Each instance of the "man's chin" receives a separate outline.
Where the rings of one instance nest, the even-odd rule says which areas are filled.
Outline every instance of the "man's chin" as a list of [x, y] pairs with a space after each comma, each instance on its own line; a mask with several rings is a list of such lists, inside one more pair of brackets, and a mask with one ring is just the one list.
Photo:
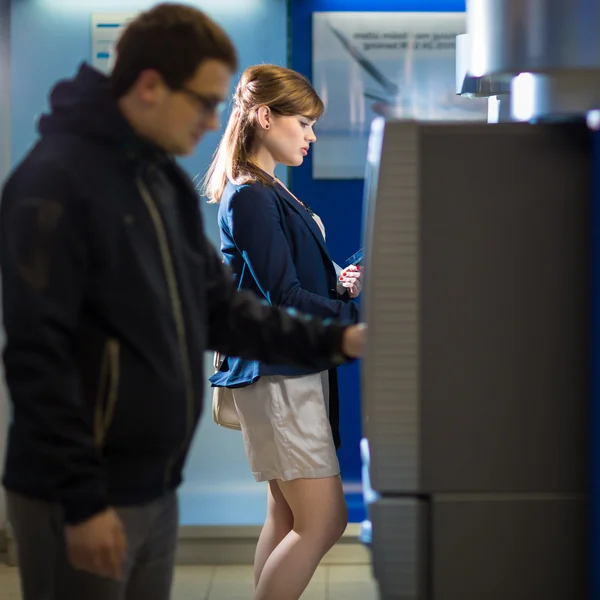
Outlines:
[[176, 149], [172, 151], [172, 154], [182, 157], [191, 156], [194, 152], [197, 146], [196, 142], [195, 144], [191, 144], [185, 147], [181, 146], [180, 146]]

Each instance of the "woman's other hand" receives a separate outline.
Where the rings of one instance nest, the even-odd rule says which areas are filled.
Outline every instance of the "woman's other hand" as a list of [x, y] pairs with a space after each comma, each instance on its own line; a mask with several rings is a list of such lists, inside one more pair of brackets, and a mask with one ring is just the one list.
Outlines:
[[350, 265], [341, 272], [339, 279], [342, 285], [347, 291], [350, 297], [354, 299], [358, 297], [362, 290], [362, 282], [361, 278], [362, 272], [361, 268], [355, 265]]

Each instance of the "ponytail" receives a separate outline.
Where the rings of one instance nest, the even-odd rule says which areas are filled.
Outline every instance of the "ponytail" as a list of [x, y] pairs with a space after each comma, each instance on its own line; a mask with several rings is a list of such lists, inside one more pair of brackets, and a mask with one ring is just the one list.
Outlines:
[[203, 180], [201, 194], [208, 198], [209, 203], [216, 203], [220, 202], [228, 181], [235, 185], [240, 185], [258, 180], [267, 185], [273, 185], [272, 180], [261, 170], [250, 161], [250, 153], [255, 136], [255, 115], [244, 115], [240, 107], [236, 102], [230, 116], [226, 129], [214, 155], [210, 166]]

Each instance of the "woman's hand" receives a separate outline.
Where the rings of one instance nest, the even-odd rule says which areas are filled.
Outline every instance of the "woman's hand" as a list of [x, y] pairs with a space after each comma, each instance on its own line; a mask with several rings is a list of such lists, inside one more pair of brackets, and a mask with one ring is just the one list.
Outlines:
[[342, 271], [339, 278], [342, 286], [347, 289], [350, 298], [357, 298], [360, 294], [362, 290], [362, 284], [361, 277], [362, 273], [361, 268], [355, 265], [351, 265]]

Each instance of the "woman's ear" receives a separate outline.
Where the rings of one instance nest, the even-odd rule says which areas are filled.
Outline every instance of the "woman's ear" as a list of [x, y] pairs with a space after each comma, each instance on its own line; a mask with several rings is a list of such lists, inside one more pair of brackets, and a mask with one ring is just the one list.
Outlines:
[[271, 109], [267, 106], [260, 106], [257, 112], [258, 123], [261, 128], [266, 130], [270, 129], [272, 122], [272, 114]]

